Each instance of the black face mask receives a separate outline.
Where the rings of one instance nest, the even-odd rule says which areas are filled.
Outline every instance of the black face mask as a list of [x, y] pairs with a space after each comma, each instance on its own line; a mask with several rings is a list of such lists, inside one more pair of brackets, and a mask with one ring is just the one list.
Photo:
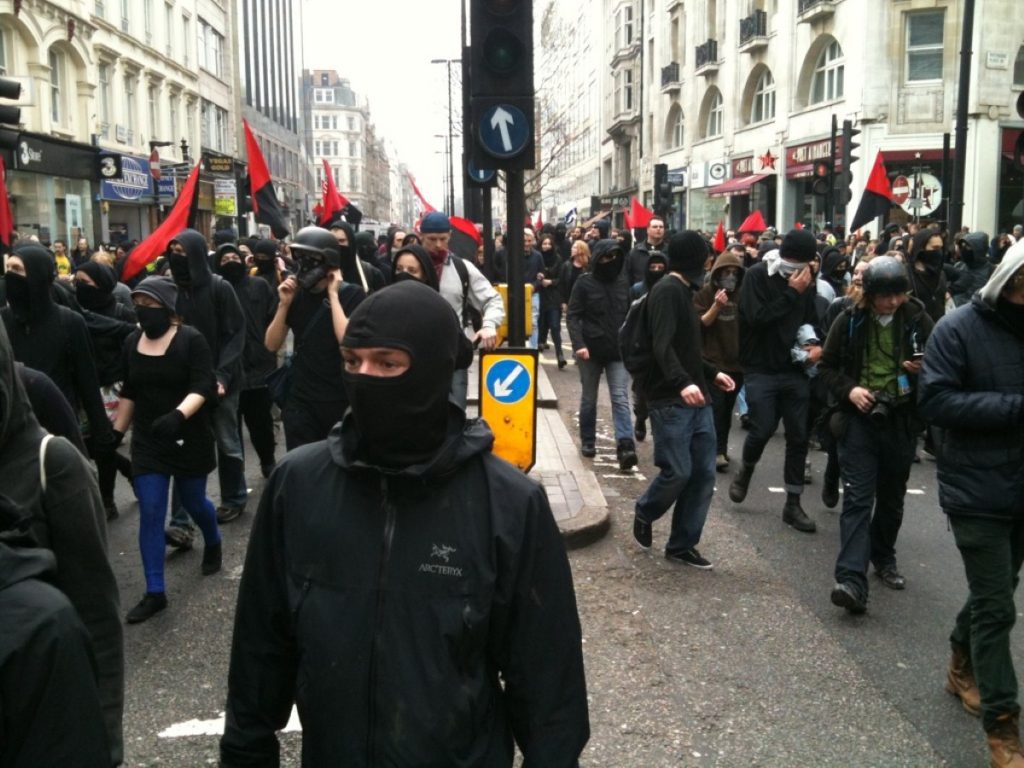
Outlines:
[[272, 274], [275, 270], [275, 260], [270, 258], [261, 258], [257, 257], [255, 260], [256, 269], [258, 274], [263, 275]]
[[246, 275], [246, 266], [240, 262], [231, 261], [221, 263], [219, 270], [222, 277], [232, 284], [239, 282]]
[[340, 256], [339, 265], [342, 271], [343, 276], [350, 281], [354, 281], [358, 282], [358, 270], [356, 266], [356, 262], [357, 256], [351, 245], [339, 246]]
[[413, 280], [424, 282], [415, 276], [408, 272], [402, 271], [397, 271], [393, 279], [393, 283], [399, 283], [404, 281]]
[[927, 250], [920, 253], [918, 257], [929, 271], [935, 272], [941, 267], [943, 259], [943, 252], [940, 250]]
[[86, 310], [97, 311], [103, 309], [109, 305], [113, 300], [112, 294], [102, 290], [96, 286], [91, 285], [82, 281], [76, 281], [75, 286], [76, 297], [80, 305]]
[[622, 260], [622, 255], [617, 255], [609, 261], [603, 261], [599, 260], [594, 264], [593, 273], [596, 279], [602, 282], [611, 282], [617, 277], [621, 270]]
[[299, 261], [299, 269], [296, 276], [296, 279], [300, 287], [304, 290], [309, 291], [313, 290], [318, 283], [328, 275], [322, 261], [305, 258]]
[[663, 278], [666, 273], [665, 270], [648, 270], [645, 275], [645, 282], [648, 288], [653, 287], [653, 285]]
[[715, 282], [718, 288], [730, 292], [735, 291], [738, 281], [736, 275], [728, 275], [717, 278]]
[[180, 286], [188, 286], [191, 282], [191, 278], [189, 268], [188, 256], [180, 254], [170, 253], [168, 257], [169, 268], [174, 282]]
[[17, 273], [7, 272], [5, 276], [6, 293], [7, 301], [16, 319], [25, 321], [30, 318], [32, 305], [30, 284], [26, 277]]
[[135, 311], [140, 326], [146, 336], [151, 339], [157, 339], [164, 335], [169, 329], [171, 325], [171, 313], [166, 307], [152, 307], [136, 306]]

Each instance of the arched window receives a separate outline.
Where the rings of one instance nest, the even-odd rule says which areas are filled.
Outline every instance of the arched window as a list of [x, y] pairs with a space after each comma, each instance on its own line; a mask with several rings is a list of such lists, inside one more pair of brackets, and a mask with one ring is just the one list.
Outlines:
[[750, 122], [754, 124], [774, 119], [776, 98], [774, 78], [770, 70], [764, 69], [759, 77], [754, 90], [751, 107]]
[[63, 53], [51, 47], [48, 56], [48, 62], [50, 69], [50, 96], [51, 120], [53, 124], [59, 126], [65, 124], [67, 120], [67, 111], [65, 103], [66, 93], [66, 58]]
[[683, 146], [684, 138], [684, 116], [680, 105], [677, 103], [670, 108], [666, 121], [664, 141], [666, 149], [675, 149]]
[[702, 139], [721, 135], [724, 123], [724, 103], [722, 95], [717, 87], [711, 87], [704, 99]]
[[1024, 86], [1024, 46], [1021, 46], [1018, 50], [1014, 65], [1014, 70], [1013, 83], [1017, 86]]
[[840, 99], [844, 96], [844, 61], [842, 49], [837, 41], [833, 40], [820, 54], [815, 66], [809, 102], [813, 104]]

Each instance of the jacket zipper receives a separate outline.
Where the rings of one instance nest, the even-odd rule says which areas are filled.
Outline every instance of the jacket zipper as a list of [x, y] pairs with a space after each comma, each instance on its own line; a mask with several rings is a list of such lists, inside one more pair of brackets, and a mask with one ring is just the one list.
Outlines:
[[368, 691], [369, 719], [367, 737], [367, 748], [370, 766], [376, 765], [376, 741], [375, 734], [377, 717], [376, 710], [377, 660], [381, 651], [385, 596], [388, 580], [388, 569], [395, 526], [395, 510], [388, 500], [388, 490], [387, 477], [381, 474], [381, 504], [385, 517], [385, 523], [378, 574], [375, 629], [371, 653]]

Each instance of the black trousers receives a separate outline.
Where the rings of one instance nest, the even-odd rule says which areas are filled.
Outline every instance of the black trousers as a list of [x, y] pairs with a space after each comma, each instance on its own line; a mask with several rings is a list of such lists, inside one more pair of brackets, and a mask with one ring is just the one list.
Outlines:
[[269, 389], [265, 387], [242, 390], [239, 396], [238, 415], [239, 434], [241, 437], [243, 420], [248, 429], [251, 441], [260, 461], [261, 467], [269, 467], [275, 464], [274, 452], [275, 446], [273, 422]]
[[290, 398], [281, 414], [285, 435], [286, 449], [290, 451], [303, 445], [325, 439], [334, 425], [340, 421], [348, 406], [348, 401], [311, 402]]
[[711, 399], [716, 437], [716, 455], [728, 455], [728, 443], [730, 430], [732, 422], [732, 413], [740, 390], [743, 385], [744, 376], [742, 372], [727, 371], [726, 373], [735, 381], [735, 388], [730, 392], [725, 392], [712, 384], [711, 389]]
[[745, 378], [746, 394], [751, 428], [746, 437], [742, 455], [743, 463], [754, 466], [760, 459], [765, 447], [777, 428], [781, 417], [785, 430], [784, 484], [786, 492], [800, 494], [803, 489], [804, 465], [808, 447], [808, 411], [810, 395], [808, 378], [803, 372], [796, 371], [780, 373], [747, 373]]

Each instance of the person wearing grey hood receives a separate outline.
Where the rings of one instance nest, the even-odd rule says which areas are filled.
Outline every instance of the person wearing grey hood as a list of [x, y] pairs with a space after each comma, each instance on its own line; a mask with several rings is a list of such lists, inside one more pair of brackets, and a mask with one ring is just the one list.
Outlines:
[[952, 653], [946, 686], [972, 714], [980, 714], [992, 755], [992, 765], [1024, 765], [1018, 726], [1020, 706], [1009, 637], [1017, 615], [1014, 594], [1024, 556], [1024, 306], [1024, 242], [1011, 246], [985, 286], [967, 303], [938, 322], [927, 345], [919, 386], [919, 409], [931, 426], [939, 428], [937, 466], [940, 506], [946, 515], [963, 563], [969, 591], [967, 601], [957, 617], [950, 638]]
[[[213, 356], [216, 379], [216, 396], [211, 403], [217, 446], [217, 466], [220, 490], [220, 505], [217, 509], [218, 516], [226, 521], [235, 519], [244, 511], [248, 498], [244, 469], [244, 453], [238, 419], [239, 397], [245, 381], [242, 363], [246, 337], [246, 320], [232, 285], [221, 276], [212, 273], [206, 240], [198, 231], [186, 228], [168, 244], [168, 259], [171, 276], [179, 289], [175, 312], [185, 323], [194, 327], [205, 337]], [[191, 548], [193, 534], [187, 515], [175, 493], [172, 502], [172, 521], [166, 532], [168, 543], [179, 549]]]
[[955, 305], [960, 306], [969, 302], [977, 290], [983, 287], [992, 275], [993, 267], [987, 257], [988, 235], [982, 231], [975, 231], [958, 238], [955, 245], [958, 258], [947, 275], [949, 282], [949, 291]]

